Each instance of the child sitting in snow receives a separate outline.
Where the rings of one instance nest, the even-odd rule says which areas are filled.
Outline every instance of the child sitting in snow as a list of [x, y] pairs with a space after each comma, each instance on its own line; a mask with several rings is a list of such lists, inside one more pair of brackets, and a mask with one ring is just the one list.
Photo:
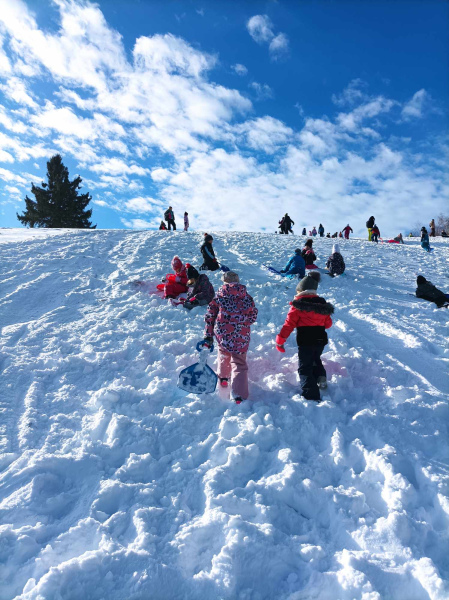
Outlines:
[[246, 358], [250, 340], [250, 326], [256, 321], [258, 312], [252, 297], [247, 293], [245, 285], [240, 284], [238, 275], [232, 271], [224, 272], [222, 277], [224, 284], [218, 291], [215, 298], [210, 303], [206, 314], [205, 343], [212, 344], [214, 334], [218, 345], [218, 376], [223, 387], [227, 386], [229, 378], [231, 381], [231, 397], [237, 404], [248, 398], [248, 369]]
[[214, 289], [206, 274], [200, 274], [191, 264], [186, 264], [188, 281], [187, 280], [187, 285], [193, 287], [189, 291], [183, 305], [186, 309], [190, 310], [197, 306], [205, 306], [211, 302], [215, 295]]
[[164, 284], [163, 288], [164, 290], [164, 298], [175, 298], [179, 295], [188, 291], [187, 284], [187, 277], [186, 268], [179, 257], [175, 256], [172, 261], [171, 265], [175, 273], [173, 274], [167, 274], [163, 280]]
[[161, 223], [159, 227], [159, 230], [167, 230], [167, 228], [164, 221], [161, 221]]
[[310, 273], [299, 282], [296, 288], [297, 293], [293, 301], [284, 324], [276, 339], [276, 346], [278, 351], [285, 352], [284, 344], [291, 333], [296, 328], [298, 349], [299, 367], [298, 371], [300, 381], [301, 395], [308, 400], [320, 401], [320, 395], [319, 388], [323, 389], [327, 388], [326, 372], [321, 360], [321, 355], [328, 340], [326, 330], [332, 326], [331, 316], [335, 308], [323, 298], [319, 297], [316, 292], [320, 278], [320, 273], [315, 271]]
[[220, 268], [213, 249], [212, 245], [213, 239], [212, 235], [206, 233], [204, 238], [204, 242], [201, 247], [201, 252], [204, 260], [203, 264], [200, 268], [200, 270], [207, 270], [214, 271]]
[[416, 296], [435, 303], [439, 309], [449, 303], [449, 294], [446, 294], [434, 286], [430, 281], [426, 280], [423, 276], [419, 275], [417, 278], [417, 283]]
[[317, 258], [312, 248], [313, 244], [313, 239], [308, 239], [305, 243], [305, 245], [301, 253], [301, 255], [305, 262], [305, 269], [317, 269], [318, 267], [313, 263]]
[[345, 269], [345, 263], [343, 258], [340, 252], [339, 244], [334, 244], [332, 249], [332, 253], [330, 257], [329, 257], [327, 261], [326, 266], [329, 271], [329, 275], [333, 277], [336, 275], [340, 275], [344, 273]]
[[305, 276], [305, 262], [301, 254], [301, 249], [297, 248], [295, 251], [295, 255], [291, 257], [284, 268], [279, 272], [285, 275], [294, 275], [298, 274], [301, 278]]

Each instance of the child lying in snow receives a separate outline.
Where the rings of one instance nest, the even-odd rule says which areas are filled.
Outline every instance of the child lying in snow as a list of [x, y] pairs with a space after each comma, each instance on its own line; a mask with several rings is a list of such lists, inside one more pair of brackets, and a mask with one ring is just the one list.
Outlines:
[[293, 275], [298, 274], [301, 278], [305, 276], [305, 262], [301, 254], [301, 249], [297, 248], [295, 251], [295, 255], [291, 257], [284, 268], [279, 272], [286, 275]]
[[434, 286], [430, 281], [426, 280], [423, 276], [419, 275], [417, 278], [417, 283], [416, 296], [430, 301], [435, 303], [439, 309], [449, 302], [449, 294], [446, 294]]
[[237, 404], [248, 398], [248, 369], [246, 358], [250, 340], [250, 326], [256, 321], [258, 312], [252, 297], [247, 293], [245, 285], [240, 284], [238, 275], [232, 271], [224, 272], [222, 277], [224, 284], [218, 291], [215, 297], [209, 305], [206, 317], [205, 340], [206, 344], [212, 344], [214, 334], [218, 344], [218, 376], [223, 387], [227, 386], [228, 379], [231, 378], [231, 397]]
[[343, 258], [340, 252], [339, 244], [334, 244], [332, 250], [332, 254], [328, 259], [326, 265], [329, 271], [329, 274], [333, 277], [336, 275], [340, 275], [344, 273], [345, 269], [345, 263]]
[[302, 396], [308, 400], [320, 401], [320, 395], [319, 388], [325, 389], [327, 387], [326, 372], [321, 361], [321, 355], [328, 340], [326, 330], [332, 326], [331, 316], [335, 308], [323, 298], [319, 297], [316, 292], [320, 278], [320, 273], [315, 271], [310, 273], [299, 282], [296, 288], [297, 293], [293, 301], [284, 324], [276, 339], [276, 346], [278, 351], [285, 352], [284, 344], [291, 333], [296, 327], [298, 349], [299, 367], [298, 371]]
[[189, 310], [193, 309], [194, 307], [208, 305], [213, 300], [215, 293], [214, 289], [206, 274], [200, 274], [194, 267], [189, 264], [186, 264], [187, 270], [187, 275], [188, 279], [187, 284], [193, 287], [189, 291], [184, 302], [184, 307]]
[[175, 256], [172, 261], [171, 265], [175, 273], [173, 274], [167, 274], [163, 281], [165, 283], [161, 286], [157, 287], [164, 290], [164, 298], [175, 298], [179, 295], [188, 291], [187, 284], [187, 277], [186, 268], [179, 257]]

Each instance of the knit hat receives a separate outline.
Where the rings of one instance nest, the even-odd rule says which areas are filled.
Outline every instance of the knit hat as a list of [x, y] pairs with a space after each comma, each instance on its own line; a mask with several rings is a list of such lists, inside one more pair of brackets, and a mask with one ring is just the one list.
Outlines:
[[209, 242], [213, 240], [213, 239], [212, 235], [208, 234], [207, 235], [206, 233], [204, 238], [205, 242]]
[[313, 240], [311, 239], [307, 239], [305, 243], [306, 248], [307, 247], [310, 247], [311, 248], [313, 244]]
[[228, 271], [223, 274], [222, 279], [224, 283], [239, 283], [239, 278], [238, 274], [232, 271]]
[[188, 280], [194, 279], [198, 279], [199, 277], [199, 273], [196, 268], [188, 263], [186, 263], [186, 268]]
[[309, 290], [313, 290], [313, 291], [317, 290], [321, 277], [319, 271], [313, 271], [304, 277], [298, 284], [296, 288], [297, 293], [302, 292]]
[[417, 280], [416, 280], [418, 285], [426, 283], [427, 281], [422, 275], [418, 275]]
[[171, 265], [172, 267], [176, 272], [181, 270], [183, 266], [183, 264], [180, 258], [176, 255], [172, 260]]
[[339, 244], [334, 244], [332, 248], [332, 254], [336, 253], [340, 253], [340, 251]]
[[301, 254], [302, 250], [300, 248], [296, 248], [295, 250], [295, 254]]

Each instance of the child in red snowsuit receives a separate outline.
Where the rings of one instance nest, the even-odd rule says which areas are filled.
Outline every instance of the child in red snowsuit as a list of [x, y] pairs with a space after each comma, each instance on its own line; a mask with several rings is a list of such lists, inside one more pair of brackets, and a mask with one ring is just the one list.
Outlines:
[[341, 231], [343, 231], [345, 240], [346, 239], [349, 239], [349, 236], [350, 232], [353, 233], [353, 231], [349, 224]]
[[188, 291], [187, 283], [188, 279], [187, 277], [186, 268], [179, 257], [175, 256], [172, 261], [171, 265], [175, 273], [173, 274], [167, 274], [165, 278], [164, 293], [164, 298], [176, 298], [180, 294]]
[[319, 388], [323, 389], [327, 388], [326, 372], [321, 360], [321, 355], [328, 340], [326, 330], [332, 326], [331, 316], [335, 308], [323, 298], [319, 297], [316, 292], [320, 278], [320, 273], [315, 271], [310, 273], [299, 282], [296, 289], [297, 293], [292, 303], [284, 324], [276, 339], [276, 346], [278, 351], [285, 352], [284, 344], [291, 333], [296, 327], [298, 349], [299, 367], [298, 371], [302, 396], [308, 400], [320, 401], [320, 395]]

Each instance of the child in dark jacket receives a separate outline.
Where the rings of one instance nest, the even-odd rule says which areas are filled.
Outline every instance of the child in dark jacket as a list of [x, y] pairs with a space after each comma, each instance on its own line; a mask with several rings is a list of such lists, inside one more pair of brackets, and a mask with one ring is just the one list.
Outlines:
[[378, 243], [378, 239], [380, 236], [380, 231], [377, 225], [375, 223], [371, 230], [371, 241]]
[[313, 263], [317, 258], [312, 248], [313, 243], [313, 239], [308, 239], [305, 243], [305, 245], [301, 253], [301, 255], [305, 261], [305, 265], [306, 269], [315, 269], [318, 267]]
[[197, 306], [204, 306], [209, 304], [215, 296], [215, 291], [206, 274], [200, 274], [194, 267], [189, 264], [186, 264], [187, 270], [187, 275], [188, 279], [187, 284], [193, 288], [189, 291], [183, 305], [186, 309], [190, 310]]
[[417, 283], [416, 296], [435, 303], [439, 309], [440, 308], [449, 303], [449, 294], [446, 294], [434, 286], [430, 281], [426, 280], [423, 276], [419, 275], [417, 278]]
[[320, 278], [320, 273], [315, 271], [310, 273], [299, 282], [296, 289], [297, 293], [292, 303], [284, 324], [276, 339], [276, 346], [278, 351], [285, 352], [284, 344], [291, 333], [296, 327], [298, 349], [299, 367], [298, 371], [302, 396], [308, 400], [320, 401], [320, 394], [319, 389], [327, 388], [326, 372], [321, 360], [321, 355], [328, 340], [326, 330], [332, 326], [331, 316], [335, 308], [323, 298], [319, 297], [316, 292]]
[[301, 249], [297, 248], [295, 251], [295, 255], [291, 257], [284, 268], [279, 272], [285, 275], [294, 275], [298, 274], [301, 278], [305, 276], [305, 262], [301, 254]]
[[432, 251], [431, 250], [428, 232], [427, 231], [425, 227], [421, 227], [421, 247], [427, 251], [428, 252]]
[[345, 263], [343, 258], [340, 252], [339, 244], [334, 244], [332, 249], [332, 253], [330, 257], [329, 257], [327, 261], [326, 266], [329, 271], [329, 275], [333, 277], [336, 275], [340, 275], [344, 273], [345, 269]]
[[214, 334], [218, 345], [218, 366], [217, 373], [222, 386], [226, 388], [229, 378], [231, 386], [231, 397], [237, 404], [248, 398], [248, 369], [246, 358], [250, 340], [250, 326], [256, 321], [258, 312], [253, 299], [248, 293], [245, 285], [240, 284], [238, 275], [231, 270], [223, 274], [224, 285], [219, 289], [215, 297], [209, 305], [205, 320], [206, 324], [205, 333], [205, 343], [212, 344]]
[[201, 247], [201, 252], [204, 260], [203, 264], [200, 268], [200, 270], [207, 270], [214, 271], [220, 268], [217, 260], [212, 246], [213, 238], [210, 234], [205, 234], [204, 241]]

